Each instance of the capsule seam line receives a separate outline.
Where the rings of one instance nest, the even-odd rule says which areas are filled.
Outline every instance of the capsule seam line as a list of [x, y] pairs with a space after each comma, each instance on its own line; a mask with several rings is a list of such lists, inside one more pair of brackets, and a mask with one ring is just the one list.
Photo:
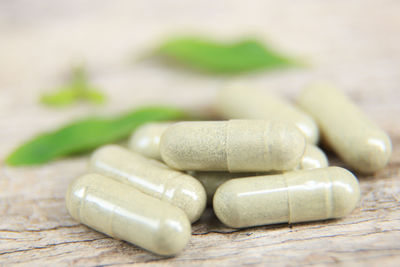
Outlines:
[[225, 140], [224, 144], [226, 153], [226, 163], [228, 171], [228, 172], [232, 172], [231, 168], [230, 167], [230, 159], [229, 161], [230, 155], [230, 151], [228, 145], [229, 131], [229, 127], [231, 123], [231, 121], [228, 121], [225, 126]]
[[[265, 144], [265, 140], [268, 140], [266, 133], [267, 131], [267, 126], [266, 128], [264, 124], [262, 138], [264, 139], [263, 142], [264, 140], [263, 149], [264, 147], [263, 156], [263, 162], [268, 162], [268, 158], [269, 158], [267, 155], [267, 150], [268, 152], [269, 154], [270, 148], [268, 143], [268, 150], [267, 147]], [[269, 125], [268, 126], [269, 128]]]
[[[185, 175], [181, 173], [174, 173], [174, 175], [170, 176], [166, 183], [164, 184], [163, 189], [162, 195], [161, 195], [159, 199], [162, 201], [164, 201], [172, 204], [172, 198], [166, 195], [166, 194], [169, 190], [170, 186], [169, 184], [174, 180], [179, 179], [178, 177]], [[174, 193], [176, 190], [176, 188], [174, 188]]]
[[[326, 208], [326, 219], [331, 218], [332, 218], [333, 210], [332, 212], [334, 202], [333, 197], [333, 182], [332, 178], [328, 173], [328, 179], [330, 183], [329, 184], [329, 201], [330, 203], [329, 208]], [[326, 197], [326, 201], [328, 202], [328, 200]]]
[[80, 197], [79, 204], [78, 215], [79, 221], [83, 220], [81, 218], [81, 210], [83, 209], [83, 205], [86, 205], [83, 203], [86, 203], [86, 200], [88, 188], [89, 187], [85, 186], [84, 191], [83, 197], [81, 199]]
[[284, 180], [283, 178], [286, 189], [288, 204], [288, 212], [289, 210], [288, 218], [289, 216], [288, 220], [289, 225], [290, 224], [292, 223], [292, 219], [291, 200], [289, 190], [289, 188], [286, 175], [284, 174], [283, 173]]
[[110, 221], [109, 223], [110, 227], [109, 225], [110, 229], [110, 235], [115, 238], [117, 238], [114, 233], [113, 229], [113, 225], [114, 217], [116, 212], [115, 211], [117, 207], [118, 206], [114, 205], [112, 211]]

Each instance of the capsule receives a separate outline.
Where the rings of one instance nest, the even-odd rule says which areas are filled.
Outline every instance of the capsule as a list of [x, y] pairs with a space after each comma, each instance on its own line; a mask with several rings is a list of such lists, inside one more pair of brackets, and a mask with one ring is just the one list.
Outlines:
[[[207, 202], [210, 206], [212, 203], [212, 199], [216, 190], [220, 185], [229, 180], [235, 178], [247, 177], [252, 176], [261, 176], [269, 173], [240, 173], [218, 172], [217, 171], [211, 172], [202, 172], [190, 171], [189, 174], [199, 180], [202, 184], [205, 189], [207, 196]], [[316, 146], [309, 144], [306, 147], [305, 151], [300, 163], [296, 168], [296, 170], [304, 170], [318, 168], [324, 168], [328, 166], [328, 161], [326, 156], [323, 151]]]
[[211, 205], [214, 194], [218, 187], [225, 182], [234, 178], [238, 178], [251, 176], [255, 176], [258, 174], [254, 173], [239, 173], [219, 172], [215, 171], [211, 172], [198, 172], [190, 171], [189, 174], [199, 180], [205, 189], [207, 197], [207, 204]]
[[380, 129], [376, 124], [369, 119], [342, 93], [332, 86], [325, 84], [314, 84], [303, 91], [298, 100], [298, 104], [306, 111], [315, 118], [321, 129], [322, 136], [328, 145], [351, 167], [355, 170], [364, 173], [372, 173], [385, 167], [389, 161], [392, 149], [391, 141], [387, 134]]
[[318, 142], [319, 136], [319, 131], [317, 125], [313, 119], [301, 110], [291, 104], [278, 96], [268, 92], [259, 90], [243, 83], [236, 83], [224, 88], [219, 92], [215, 106], [216, 111], [226, 119], [254, 119], [277, 120], [295, 124], [305, 136], [308, 143], [315, 144]]
[[340, 167], [330, 167], [326, 168], [288, 172], [277, 175], [269, 175], [261, 177], [253, 177], [233, 179], [226, 182], [217, 189], [213, 199], [213, 205], [214, 211], [219, 220], [229, 227], [238, 228], [287, 222], [292, 223], [339, 218], [348, 214], [357, 206], [360, 196], [358, 181], [352, 173]]
[[115, 181], [109, 178], [96, 174], [88, 174], [74, 180], [70, 185], [66, 197], [66, 203], [67, 209], [73, 218], [88, 226], [109, 236], [126, 241], [157, 254], [167, 256], [175, 255], [184, 249], [191, 236], [191, 225], [184, 212], [180, 209], [174, 206], [142, 193], [134, 188]]
[[260, 120], [232, 120], [226, 121], [181, 122], [172, 125], [162, 135], [160, 143], [160, 150], [163, 161], [171, 167], [180, 170], [195, 170], [241, 172], [251, 172], [281, 170], [289, 170], [298, 165], [305, 149], [305, 139], [302, 134], [294, 125], [280, 122], [271, 122]]
[[318, 147], [314, 145], [308, 144], [307, 143], [305, 151], [301, 160], [300, 163], [296, 169], [301, 170], [305, 170], [319, 168], [323, 168], [328, 167], [329, 163], [327, 158], [324, 152]]
[[131, 150], [144, 156], [152, 159], [161, 160], [161, 157], [159, 149], [160, 138], [163, 133], [172, 123], [149, 123], [142, 126], [133, 133], [131, 137], [128, 145]]
[[200, 182], [194, 178], [190, 176], [180, 172], [172, 170], [160, 162], [147, 158], [116, 145], [107, 145], [96, 150], [92, 156], [89, 165], [90, 170], [134, 187], [140, 191], [151, 196], [167, 202], [182, 209], [187, 215], [190, 221], [194, 222], [200, 217], [204, 210], [206, 205], [206, 194], [204, 189]]

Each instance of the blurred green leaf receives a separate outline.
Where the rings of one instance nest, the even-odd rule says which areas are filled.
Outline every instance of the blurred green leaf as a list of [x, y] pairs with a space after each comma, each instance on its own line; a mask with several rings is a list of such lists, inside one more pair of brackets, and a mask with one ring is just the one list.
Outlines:
[[65, 87], [67, 88], [62, 88], [56, 92], [55, 93], [42, 95], [41, 100], [42, 103], [51, 106], [57, 106], [55, 107], [65, 106], [69, 105], [75, 102], [79, 97], [76, 90], [73, 88]]
[[113, 118], [90, 118], [71, 123], [59, 129], [39, 135], [19, 147], [9, 155], [6, 161], [7, 164], [16, 166], [21, 165], [28, 165], [41, 164], [60, 157], [88, 151], [104, 144], [114, 142], [127, 137], [139, 126], [148, 122], [174, 120], [188, 118], [188, 114], [183, 110], [171, 107], [156, 106], [154, 107], [147, 107], [135, 110], [121, 116]]
[[44, 104], [50, 106], [57, 107], [68, 106], [74, 104], [79, 101], [86, 101], [90, 102], [94, 104], [100, 104], [104, 103], [106, 99], [104, 95], [96, 88], [90, 85], [88, 79], [86, 71], [82, 65], [77, 67], [73, 68], [71, 78], [66, 84], [62, 86], [55, 92], [42, 95], [40, 101]]
[[197, 69], [213, 73], [220, 73], [231, 74], [261, 69], [272, 69], [286, 67], [297, 66], [301, 64], [269, 48], [256, 40], [249, 39], [232, 43], [220, 43], [209, 40], [199, 38], [183, 37], [181, 38], [174, 38], [167, 41], [156, 50], [157, 54], [169, 59]]
[[85, 92], [85, 98], [89, 101], [95, 104], [101, 104], [105, 102], [106, 100], [105, 96], [100, 92], [95, 90], [88, 90], [86, 91]]

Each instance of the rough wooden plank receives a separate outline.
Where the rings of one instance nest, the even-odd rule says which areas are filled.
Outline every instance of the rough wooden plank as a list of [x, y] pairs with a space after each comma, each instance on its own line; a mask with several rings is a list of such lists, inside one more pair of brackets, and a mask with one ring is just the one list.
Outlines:
[[[48, 0], [43, 0], [40, 5], [29, 4], [25, 1], [4, 1], [0, 3], [0, 29], [2, 37], [0, 44], [0, 200], [0, 265], [126, 265], [132, 263], [168, 265], [231, 265], [248, 264], [288, 266], [316, 265], [397, 266], [400, 261], [400, 134], [399, 104], [400, 94], [400, 4], [396, 1], [302, 1], [295, 3], [288, 1], [231, 1], [222, 5], [214, 1], [200, 1], [192, 6], [162, 1], [139, 4], [133, 1], [121, 1], [114, 5], [106, 1], [98, 1], [95, 7], [78, 0], [68, 1], [60, 5]], [[193, 227], [193, 236], [187, 248], [177, 257], [167, 259], [153, 255], [127, 243], [109, 238], [74, 221], [65, 210], [64, 196], [68, 183], [75, 177], [85, 172], [87, 156], [60, 160], [40, 167], [14, 168], [4, 166], [3, 158], [19, 143], [37, 133], [86, 114], [109, 114], [151, 101], [167, 102], [190, 107], [207, 107], [224, 80], [219, 77], [210, 77], [168, 69], [151, 62], [142, 62], [132, 66], [126, 63], [127, 59], [167, 32], [178, 29], [183, 25], [220, 37], [231, 38], [253, 32], [258, 33], [261, 39], [270, 39], [285, 50], [308, 57], [313, 61], [314, 68], [269, 74], [251, 74], [244, 77], [255, 83], [292, 98], [307, 82], [322, 78], [334, 81], [372, 118], [390, 134], [394, 145], [394, 153], [388, 167], [372, 176], [359, 176], [362, 196], [359, 207], [346, 218], [321, 222], [257, 227], [240, 230], [230, 229], [221, 225], [209, 209]], [[110, 98], [109, 103], [101, 108], [82, 106], [64, 110], [49, 110], [37, 104], [37, 99], [42, 91], [59, 83], [72, 63], [83, 57], [87, 60], [92, 79], [103, 88]], [[330, 162], [335, 165], [342, 165], [341, 161], [330, 154]]]
[[189, 245], [178, 257], [166, 259], [153, 255], [126, 243], [109, 238], [75, 222], [67, 213], [64, 204], [64, 195], [67, 184], [73, 177], [84, 171], [86, 158], [67, 160], [39, 168], [18, 169], [7, 167], [2, 168], [1, 177], [2, 185], [0, 239], [0, 259], [4, 263], [40, 264], [45, 263], [49, 265], [58, 264], [98, 265], [154, 262], [165, 264], [180, 264], [185, 265], [189, 263], [208, 264], [224, 263], [229, 265], [242, 264], [279, 264], [300, 265], [334, 263], [356, 263], [360, 265], [383, 261], [394, 266], [400, 258], [400, 217], [399, 194], [400, 183], [399, 177], [400, 156], [397, 152], [387, 168], [372, 177], [360, 177], [362, 196], [360, 207], [345, 219], [301, 224], [268, 226], [239, 230], [227, 228], [218, 222], [211, 210], [207, 211], [198, 223], [193, 226], [193, 237]]

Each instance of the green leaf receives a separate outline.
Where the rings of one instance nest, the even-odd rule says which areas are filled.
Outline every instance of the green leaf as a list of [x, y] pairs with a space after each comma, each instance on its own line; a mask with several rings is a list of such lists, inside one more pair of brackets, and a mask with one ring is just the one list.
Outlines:
[[138, 109], [118, 117], [114, 118], [90, 118], [71, 123], [59, 129], [39, 135], [25, 143], [10, 154], [6, 160], [7, 164], [16, 166], [21, 165], [30, 165], [41, 164], [60, 157], [88, 151], [105, 144], [117, 141], [127, 137], [139, 126], [147, 122], [173, 120], [183, 119], [188, 117], [187, 113], [180, 109], [170, 107], [158, 106]]
[[270, 69], [295, 66], [299, 66], [299, 63], [263, 45], [258, 41], [250, 39], [232, 43], [220, 43], [209, 40], [198, 38], [182, 37], [184, 38], [175, 38], [168, 41], [159, 47], [156, 53], [166, 58], [200, 70], [215, 73], [223, 73], [228, 74], [237, 73], [261, 69]]
[[91, 89], [93, 90], [87, 90], [85, 93], [85, 98], [89, 101], [94, 104], [101, 104], [105, 102], [106, 100], [105, 96], [101, 93], [99, 91], [95, 90]]
[[40, 98], [41, 103], [45, 104], [49, 106], [59, 107], [63, 106], [67, 106], [75, 102], [79, 98], [76, 90], [72, 88], [72, 89], [67, 87], [67, 88], [60, 89], [59, 91], [51, 94], [46, 94], [42, 95], [41, 100]]
[[104, 95], [96, 88], [90, 85], [88, 79], [86, 71], [81, 65], [72, 69], [72, 73], [71, 78], [67, 83], [59, 88], [57, 92], [41, 95], [40, 102], [46, 105], [55, 107], [59, 107], [68, 106], [74, 104], [79, 101], [86, 101], [90, 102], [94, 104], [100, 104], [104, 103], [106, 99]]

